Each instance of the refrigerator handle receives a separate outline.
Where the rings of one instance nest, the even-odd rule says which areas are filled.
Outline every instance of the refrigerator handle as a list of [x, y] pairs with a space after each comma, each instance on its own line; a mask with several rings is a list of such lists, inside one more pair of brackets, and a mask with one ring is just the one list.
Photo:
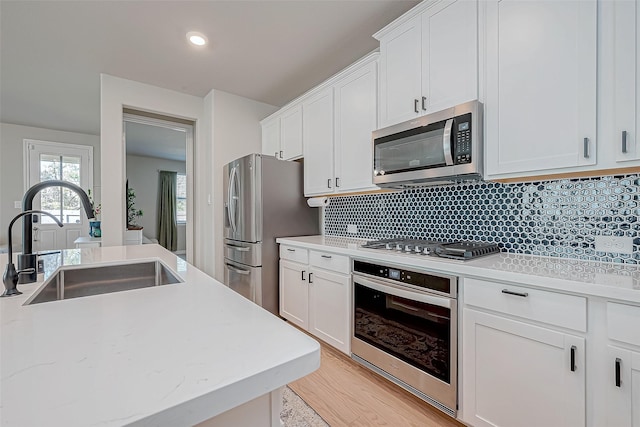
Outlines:
[[235, 180], [237, 176], [237, 170], [235, 165], [231, 171], [230, 175], [228, 192], [227, 196], [227, 200], [229, 221], [233, 233], [236, 233], [235, 213], [234, 194], [233, 189], [235, 185]]

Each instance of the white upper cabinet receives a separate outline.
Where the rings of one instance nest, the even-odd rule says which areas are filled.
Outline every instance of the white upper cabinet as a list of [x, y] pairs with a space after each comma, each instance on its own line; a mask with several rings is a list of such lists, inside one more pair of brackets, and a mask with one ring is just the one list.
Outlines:
[[373, 176], [372, 143], [371, 139], [372, 131], [376, 129], [377, 105], [377, 54], [372, 54], [331, 79], [306, 100], [303, 105], [303, 139], [305, 164], [304, 173], [304, 193], [307, 197], [321, 195], [376, 189], [372, 182]]
[[302, 157], [303, 153], [302, 110], [302, 105], [297, 105], [284, 112], [281, 117], [281, 149], [283, 153], [280, 158], [283, 159], [293, 159]]
[[381, 127], [392, 125], [421, 115], [441, 110], [478, 97], [478, 75], [477, 2], [472, 0], [448, 0], [436, 2], [424, 2], [373, 36], [380, 41], [380, 97], [379, 114]]
[[421, 74], [421, 21], [419, 16], [415, 16], [380, 39], [381, 56], [380, 61], [380, 111], [381, 127], [407, 120], [420, 114], [421, 87], [422, 83]]
[[278, 158], [281, 150], [280, 145], [280, 117], [275, 117], [263, 122], [262, 123], [262, 154], [268, 155], [272, 155]]
[[[614, 3], [615, 12], [614, 39], [615, 48], [614, 109], [615, 124], [612, 138], [617, 162], [622, 162], [640, 159], [640, 150], [638, 134], [640, 130], [640, 0], [619, 0]], [[627, 165], [620, 164], [621, 168]]]
[[333, 192], [334, 186], [333, 156], [334, 126], [334, 120], [333, 87], [328, 87], [308, 99], [303, 105], [303, 141], [305, 157], [304, 170], [304, 189], [305, 195], [312, 194], [324, 194]]
[[506, 178], [516, 176], [533, 176], [536, 172], [547, 173], [565, 172], [573, 168], [597, 164], [596, 136], [597, 8], [596, 1], [554, 0], [550, 1], [491, 0], [486, 3], [486, 99], [484, 107], [486, 132], [485, 144], [486, 160], [486, 178]]
[[461, 0], [453, 1], [449, 0], [440, 3], [436, 6], [422, 14], [422, 93], [425, 98], [424, 103], [422, 97], [420, 107], [426, 113], [435, 112], [471, 100], [478, 99], [478, 83], [477, 2], [472, 0]]
[[273, 156], [283, 160], [292, 160], [301, 158], [303, 154], [302, 131], [302, 107], [301, 103], [297, 103], [282, 110], [262, 121], [262, 154]]
[[373, 173], [372, 132], [376, 127], [377, 62], [371, 62], [336, 82], [335, 87], [335, 139], [334, 143], [335, 159], [335, 179], [336, 191], [350, 191], [372, 189], [378, 188], [372, 184]]

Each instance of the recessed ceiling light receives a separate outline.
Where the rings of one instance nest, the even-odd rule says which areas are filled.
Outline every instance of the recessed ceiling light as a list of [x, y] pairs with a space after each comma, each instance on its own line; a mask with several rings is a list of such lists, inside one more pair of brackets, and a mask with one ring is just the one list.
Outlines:
[[187, 33], [187, 39], [193, 44], [197, 46], [202, 46], [206, 45], [208, 41], [206, 37], [201, 33], [192, 31]]

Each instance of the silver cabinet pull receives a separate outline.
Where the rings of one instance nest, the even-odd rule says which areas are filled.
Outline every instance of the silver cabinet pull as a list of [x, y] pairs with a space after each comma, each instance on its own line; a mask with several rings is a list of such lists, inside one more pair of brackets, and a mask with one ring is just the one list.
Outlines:
[[415, 113], [419, 113], [418, 106], [419, 101], [418, 99], [414, 99], [414, 109]]
[[503, 289], [501, 292], [505, 294], [522, 297], [528, 297], [529, 294], [525, 292], [526, 293], [523, 293], [511, 291], [507, 289]]
[[622, 131], [622, 153], [627, 153], [627, 131], [625, 130], [626, 131]]
[[589, 138], [585, 137], [583, 141], [583, 154], [584, 158], [588, 158], [590, 157], [589, 152]]
[[332, 259], [332, 256], [328, 255], [323, 255], [325, 254], [321, 255], [322, 258], [331, 259]]
[[327, 185], [330, 190], [332, 187], [332, 179], [330, 178], [328, 179], [327, 180]]
[[335, 178], [335, 183], [336, 187], [340, 187], [340, 178], [338, 177]]

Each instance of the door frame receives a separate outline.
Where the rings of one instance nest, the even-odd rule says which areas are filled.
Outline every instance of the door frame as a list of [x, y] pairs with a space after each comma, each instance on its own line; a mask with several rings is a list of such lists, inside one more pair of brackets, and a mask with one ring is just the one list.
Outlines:
[[[67, 150], [69, 149], [86, 151], [88, 156], [87, 162], [86, 185], [80, 185], [84, 189], [92, 189], [95, 202], [100, 203], [96, 198], [96, 192], [94, 186], [94, 155], [93, 151], [94, 147], [90, 145], [85, 145], [24, 138], [23, 141], [23, 187], [25, 192], [31, 187], [31, 175], [33, 171], [31, 167], [31, 146], [36, 145], [47, 148], [51, 148], [52, 153], [58, 153], [62, 150]], [[86, 214], [80, 216], [80, 236], [86, 235], [86, 231], [88, 228], [88, 223], [83, 219]], [[64, 247], [69, 246], [66, 238]], [[42, 222], [38, 225], [42, 228]], [[58, 241], [58, 246], [62, 243]], [[52, 224], [51, 228], [55, 228]]]
[[[124, 148], [125, 160], [127, 151], [126, 142], [126, 122], [134, 123], [165, 128], [176, 131], [185, 132], [186, 138], [186, 166], [187, 188], [187, 210], [186, 233], [186, 254], [187, 262], [193, 263], [194, 259], [194, 213], [195, 205], [194, 201], [195, 187], [194, 176], [195, 172], [194, 165], [194, 142], [195, 122], [192, 124], [186, 124], [183, 119], [176, 118], [179, 122], [153, 117], [145, 116], [143, 111], [140, 116], [134, 112], [123, 112], [122, 131], [122, 140]], [[126, 178], [126, 159], [124, 169]]]

